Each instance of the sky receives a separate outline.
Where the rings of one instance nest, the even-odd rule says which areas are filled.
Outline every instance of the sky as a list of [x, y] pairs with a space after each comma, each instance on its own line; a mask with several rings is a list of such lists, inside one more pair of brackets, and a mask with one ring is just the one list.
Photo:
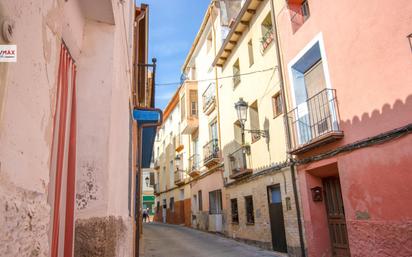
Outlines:
[[[138, 5], [143, 2], [149, 5], [149, 62], [153, 57], [157, 57], [156, 84], [175, 82], [180, 82], [181, 68], [188, 53], [202, 21], [210, 0], [146, 0], [144, 1], [138, 1]], [[160, 85], [156, 87], [156, 107], [163, 109], [173, 95], [179, 85], [165, 86]]]

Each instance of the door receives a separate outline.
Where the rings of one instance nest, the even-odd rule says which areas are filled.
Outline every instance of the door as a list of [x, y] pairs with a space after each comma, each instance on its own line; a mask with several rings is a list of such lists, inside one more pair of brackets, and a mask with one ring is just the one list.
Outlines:
[[280, 185], [276, 185], [268, 187], [269, 211], [271, 229], [272, 239], [273, 250], [280, 252], [287, 252], [287, 247], [285, 231], [283, 212], [281, 192], [280, 189]]
[[323, 179], [323, 183], [325, 199], [327, 215], [332, 251], [334, 257], [349, 257], [350, 253], [348, 240], [347, 233], [345, 216], [340, 184], [339, 177], [331, 177]]
[[162, 210], [162, 222], [165, 223], [166, 223], [166, 212], [167, 208], [166, 199], [163, 199]]
[[321, 59], [309, 69], [304, 75], [304, 79], [306, 88], [308, 109], [309, 111], [309, 127], [311, 138], [315, 138], [321, 135], [326, 132], [328, 132], [331, 126], [331, 115], [329, 103], [329, 97], [327, 93], [324, 89], [326, 89], [326, 83], [322, 61]]

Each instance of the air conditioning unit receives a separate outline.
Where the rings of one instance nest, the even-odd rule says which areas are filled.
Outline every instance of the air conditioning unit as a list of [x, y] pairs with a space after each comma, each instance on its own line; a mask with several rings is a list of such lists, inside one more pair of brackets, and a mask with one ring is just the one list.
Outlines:
[[222, 214], [209, 214], [209, 232], [222, 232], [223, 223], [223, 219]]

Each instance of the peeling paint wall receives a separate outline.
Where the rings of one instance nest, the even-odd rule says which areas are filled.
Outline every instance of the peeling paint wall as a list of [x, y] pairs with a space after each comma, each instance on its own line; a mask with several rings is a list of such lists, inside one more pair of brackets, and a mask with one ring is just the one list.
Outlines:
[[[1, 256], [50, 256], [51, 224], [55, 175], [50, 172], [54, 117], [57, 91], [57, 75], [61, 41], [65, 43], [77, 65], [78, 131], [75, 217], [76, 221], [76, 241], [88, 227], [95, 225], [97, 234], [92, 234], [74, 249], [92, 248], [104, 236], [114, 248], [107, 248], [102, 256], [130, 256], [132, 252], [132, 221], [128, 213], [127, 203], [128, 163], [129, 96], [131, 91], [132, 33], [134, 1], [104, 1], [94, 9], [84, 10], [84, 3], [78, 0], [68, 1], [57, 0], [25, 1], [3, 0], [0, 4], [0, 21], [6, 16], [15, 22], [12, 43], [17, 45], [18, 59], [16, 63], [0, 64], [0, 246]], [[114, 21], [110, 24], [95, 20], [110, 6]], [[91, 256], [77, 251], [75, 256]], [[0, 44], [5, 43], [0, 35]]]

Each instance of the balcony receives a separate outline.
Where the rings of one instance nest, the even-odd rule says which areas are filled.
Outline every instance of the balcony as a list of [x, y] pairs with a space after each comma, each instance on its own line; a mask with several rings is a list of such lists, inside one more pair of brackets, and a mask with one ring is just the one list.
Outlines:
[[193, 178], [198, 177], [200, 174], [200, 156], [197, 154], [193, 154], [189, 159], [189, 176]]
[[301, 1], [303, 0], [294, 0], [288, 2], [288, 6], [290, 13], [291, 17], [291, 21], [293, 33], [295, 33], [306, 21], [310, 16], [309, 6], [307, 0]]
[[291, 149], [288, 150], [292, 154], [301, 154], [314, 148], [337, 140], [343, 138], [343, 131], [340, 130], [339, 123], [339, 115], [336, 94], [336, 90], [332, 89], [324, 89], [304, 102], [299, 104], [296, 108], [287, 113], [289, 126], [291, 133]]
[[215, 87], [215, 83], [210, 83], [206, 90], [204, 92], [202, 96], [203, 106], [203, 112], [207, 115], [208, 115], [215, 109], [216, 103]]
[[174, 183], [179, 186], [184, 184], [185, 182], [185, 176], [186, 172], [183, 170], [176, 170], [174, 174]]
[[250, 146], [246, 145], [242, 146], [228, 156], [229, 160], [230, 176], [228, 176], [232, 179], [238, 179], [244, 177], [253, 173], [253, 170], [250, 168], [248, 168], [248, 163], [250, 163]]
[[261, 39], [260, 41], [261, 43], [261, 52], [263, 53], [270, 45], [273, 41], [274, 40], [274, 36], [271, 26]]
[[154, 185], [154, 195], [159, 195], [160, 193], [160, 188], [158, 183], [157, 183], [155, 184]]
[[184, 145], [183, 145], [181, 136], [180, 134], [178, 135], [174, 138], [174, 142], [175, 150], [176, 152], [180, 152], [184, 149]]
[[198, 129], [198, 105], [197, 86], [197, 82], [191, 81], [185, 81], [180, 91], [180, 99], [181, 121], [181, 134], [191, 134]]
[[221, 161], [219, 148], [217, 139], [213, 139], [207, 143], [203, 148], [203, 152], [204, 156], [203, 160], [204, 164], [207, 168], [210, 168], [220, 163]]

